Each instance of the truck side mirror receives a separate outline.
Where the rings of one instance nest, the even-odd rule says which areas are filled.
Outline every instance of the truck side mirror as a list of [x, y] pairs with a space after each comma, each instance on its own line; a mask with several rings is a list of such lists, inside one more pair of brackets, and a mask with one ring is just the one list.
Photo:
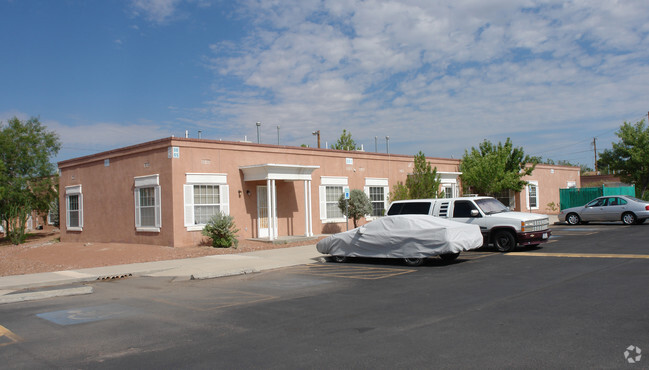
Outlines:
[[475, 209], [472, 209], [470, 212], [471, 217], [478, 217], [479, 215], [479, 211]]

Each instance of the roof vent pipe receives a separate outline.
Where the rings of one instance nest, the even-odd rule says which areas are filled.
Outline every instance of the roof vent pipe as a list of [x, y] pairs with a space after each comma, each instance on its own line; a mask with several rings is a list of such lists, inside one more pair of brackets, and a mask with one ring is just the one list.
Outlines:
[[187, 130], [185, 130], [185, 138], [189, 138], [189, 131]]
[[198, 139], [201, 139], [202, 137], [202, 130], [198, 130]]

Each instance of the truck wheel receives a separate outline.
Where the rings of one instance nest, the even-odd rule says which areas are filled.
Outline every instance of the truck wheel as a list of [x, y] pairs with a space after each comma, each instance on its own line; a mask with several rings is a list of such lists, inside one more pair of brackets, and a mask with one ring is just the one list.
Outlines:
[[495, 233], [493, 239], [493, 243], [497, 250], [501, 252], [508, 252], [513, 251], [516, 245], [516, 241], [514, 235], [510, 231], [504, 230], [500, 230]]

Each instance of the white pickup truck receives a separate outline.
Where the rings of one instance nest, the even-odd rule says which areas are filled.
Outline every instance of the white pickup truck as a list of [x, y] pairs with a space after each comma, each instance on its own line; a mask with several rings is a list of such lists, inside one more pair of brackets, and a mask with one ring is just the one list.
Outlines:
[[492, 243], [496, 249], [502, 252], [510, 252], [518, 245], [537, 245], [548, 241], [551, 234], [549, 227], [549, 219], [548, 215], [511, 211], [495, 198], [482, 196], [478, 197], [443, 198], [437, 199], [416, 199], [397, 201], [390, 204], [387, 212], [387, 216], [405, 214], [423, 214], [450, 219], [455, 221], [479, 225], [483, 236], [485, 245]]

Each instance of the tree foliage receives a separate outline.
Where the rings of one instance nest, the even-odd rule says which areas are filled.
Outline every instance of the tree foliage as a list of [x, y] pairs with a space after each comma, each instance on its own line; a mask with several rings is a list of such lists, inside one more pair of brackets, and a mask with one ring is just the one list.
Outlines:
[[347, 132], [346, 129], [343, 129], [343, 132], [340, 137], [336, 143], [332, 145], [331, 149], [350, 151], [359, 150], [361, 147], [357, 147], [356, 143], [352, 138], [351, 132]]
[[525, 155], [521, 147], [514, 147], [511, 141], [508, 137], [504, 145], [500, 142], [496, 145], [485, 139], [478, 148], [472, 147], [470, 152], [466, 149], [460, 165], [461, 179], [465, 192], [469, 192], [484, 195], [495, 195], [505, 190], [521, 191], [527, 183], [521, 178], [532, 174], [537, 162], [532, 157]]
[[389, 193], [389, 201], [392, 202], [400, 200], [404, 200], [409, 199], [408, 189], [404, 183], [400, 181], [398, 183], [393, 186], [393, 190]]
[[56, 186], [58, 182], [55, 165], [50, 162], [50, 158], [58, 153], [60, 146], [59, 138], [54, 132], [50, 132], [40, 123], [38, 117], [23, 121], [15, 117], [8, 121], [6, 125], [0, 123], [0, 215], [10, 238], [14, 244], [19, 244], [25, 241], [25, 229], [27, 220], [32, 210], [42, 212], [48, 211], [51, 202], [58, 197]]
[[[353, 219], [354, 228], [356, 228], [358, 220], [367, 215], [371, 214], [372, 210], [372, 207], [370, 199], [364, 191], [357, 189], [352, 189], [350, 192], [350, 198], [348, 201], [344, 199], [344, 194], [338, 199], [338, 207], [347, 218]], [[347, 213], [345, 212], [347, 207]], [[348, 203], [346, 207], [346, 202]]]
[[424, 153], [420, 151], [414, 157], [414, 166], [413, 173], [408, 176], [405, 183], [399, 182], [393, 186], [393, 191], [388, 195], [391, 202], [399, 200], [412, 199], [438, 198], [444, 194], [440, 190], [441, 181], [436, 168], [432, 168], [431, 164], [427, 161]]
[[414, 168], [413, 173], [407, 177], [405, 184], [408, 190], [408, 194], [410, 199], [438, 198], [442, 194], [439, 190], [441, 184], [441, 180], [437, 173], [437, 169], [432, 167], [430, 163], [427, 161], [423, 152], [419, 151], [414, 157]]
[[612, 143], [612, 149], [606, 150], [602, 153], [598, 162], [599, 167], [604, 167], [608, 166], [611, 170], [617, 171], [621, 179], [625, 182], [634, 184], [636, 188], [636, 195], [644, 199], [649, 198], [649, 130], [644, 119], [634, 124], [625, 122], [616, 133], [620, 141], [616, 143]]

